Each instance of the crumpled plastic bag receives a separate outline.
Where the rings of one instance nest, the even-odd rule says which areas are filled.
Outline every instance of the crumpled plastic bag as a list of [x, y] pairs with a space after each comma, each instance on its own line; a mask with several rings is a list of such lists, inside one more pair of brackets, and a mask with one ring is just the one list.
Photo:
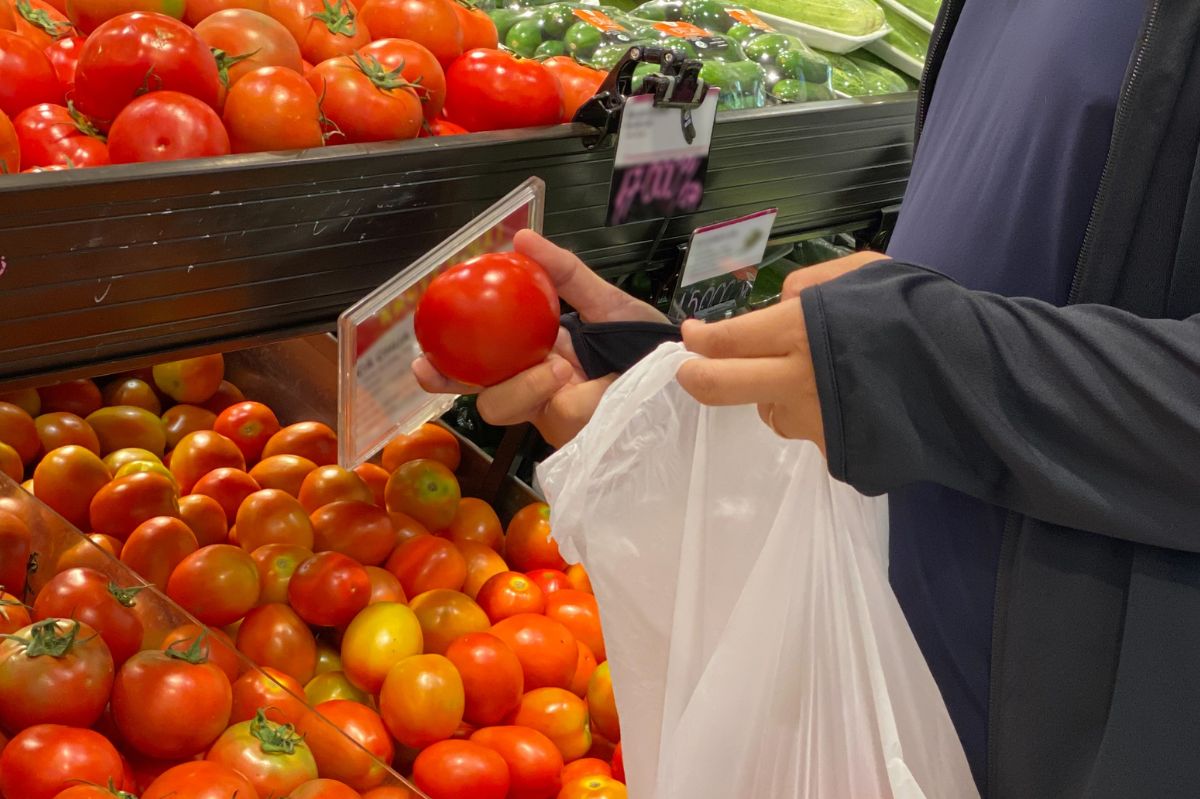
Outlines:
[[830, 478], [820, 452], [811, 443], [783, 441], [763, 425], [753, 407], [703, 408], [679, 387], [674, 374], [689, 355], [679, 344], [665, 344], [612, 385], [587, 428], [539, 467], [538, 477], [552, 508], [551, 526], [565, 558], [586, 564], [599, 603], [621, 724], [627, 778], [631, 799], [966, 799], [979, 796], [943, 702], [886, 579], [886, 506]]

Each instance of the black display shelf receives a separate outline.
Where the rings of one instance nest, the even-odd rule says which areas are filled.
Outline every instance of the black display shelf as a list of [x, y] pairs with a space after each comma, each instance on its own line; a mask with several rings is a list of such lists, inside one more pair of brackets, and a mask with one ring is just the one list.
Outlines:
[[613, 148], [585, 151], [581, 141], [585, 128], [572, 126], [310, 151], [4, 177], [0, 182], [0, 381], [8, 387], [96, 370], [99, 363], [122, 369], [160, 359], [163, 354], [209, 350], [332, 329], [339, 313], [533, 174], [547, 183], [546, 233], [610, 277], [667, 257], [695, 226], [772, 206], [778, 207], [777, 235], [865, 220], [902, 197], [910, 167], [915, 96], [901, 95], [872, 101], [852, 100], [726, 113], [717, 118], [704, 203], [697, 213], [671, 221], [653, 253], [659, 222], [604, 227]]

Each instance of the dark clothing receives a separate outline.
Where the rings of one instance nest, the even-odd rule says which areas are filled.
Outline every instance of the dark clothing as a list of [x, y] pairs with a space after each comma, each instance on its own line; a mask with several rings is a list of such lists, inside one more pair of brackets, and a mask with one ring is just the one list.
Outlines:
[[[966, 4], [947, 49], [942, 77], [932, 101], [889, 256], [936, 270], [969, 289], [1065, 304], [1073, 271], [1108, 150], [1120, 90], [1145, 11], [1145, 0], [991, 0]], [[891, 491], [891, 583], [943, 695], [978, 783], [983, 784], [986, 768], [987, 701], [995, 584], [1006, 510], [932, 483], [914, 483]]]
[[[987, 796], [1002, 799], [1170, 799], [1200, 794], [1200, 421], [1200, 2], [1150, 0], [1125, 80], [1105, 165], [1067, 289], [1069, 307], [969, 290], [941, 274], [901, 263], [878, 264], [804, 293], [802, 299], [820, 394], [831, 473], [867, 493], [889, 492], [917, 482], [931, 482], [1007, 511], [996, 582], [989, 685]], [[964, 0], [945, 0], [921, 93], [922, 118], [945, 80]], [[924, 132], [918, 140], [918, 163], [924, 156]], [[966, 0], [967, 7], [996, 0]]]

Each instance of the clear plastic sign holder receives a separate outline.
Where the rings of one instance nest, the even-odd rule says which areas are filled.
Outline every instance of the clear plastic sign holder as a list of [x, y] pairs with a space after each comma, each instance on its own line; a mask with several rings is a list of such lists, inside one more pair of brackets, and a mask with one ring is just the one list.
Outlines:
[[411, 364], [422, 354], [413, 327], [413, 314], [428, 284], [446, 268], [480, 254], [512, 250], [515, 232], [525, 228], [542, 232], [545, 201], [545, 183], [534, 176], [410, 266], [344, 312], [338, 320], [339, 356], [338, 422], [339, 464], [350, 469], [368, 460], [392, 438], [442, 414], [452, 406], [458, 395], [429, 395], [420, 386], [411, 372]]
[[698, 228], [693, 232], [686, 249], [685, 261], [668, 310], [668, 318], [677, 323], [689, 318], [705, 320], [723, 318], [747, 301], [755, 281], [758, 265], [762, 263], [778, 210], [773, 208]]

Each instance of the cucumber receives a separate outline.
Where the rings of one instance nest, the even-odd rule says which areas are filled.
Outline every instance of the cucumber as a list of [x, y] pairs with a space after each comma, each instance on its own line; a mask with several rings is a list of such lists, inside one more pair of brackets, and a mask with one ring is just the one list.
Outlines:
[[852, 53], [847, 57], [859, 67], [868, 86], [872, 88], [871, 94], [885, 94], [902, 93], [909, 90], [908, 83], [902, 76], [886, 66], [867, 58], [858, 53]]
[[924, 63], [930, 43], [929, 34], [922, 30], [913, 22], [899, 14], [888, 9], [884, 9], [885, 19], [891, 30], [882, 40], [886, 42], [910, 57]]
[[880, 30], [885, 24], [883, 10], [872, 0], [750, 0], [746, 4], [753, 9], [786, 18], [801, 23], [852, 36], [865, 36]]
[[899, 3], [915, 13], [922, 18], [931, 23], [935, 22], [941, 5], [941, 0], [898, 0]]

